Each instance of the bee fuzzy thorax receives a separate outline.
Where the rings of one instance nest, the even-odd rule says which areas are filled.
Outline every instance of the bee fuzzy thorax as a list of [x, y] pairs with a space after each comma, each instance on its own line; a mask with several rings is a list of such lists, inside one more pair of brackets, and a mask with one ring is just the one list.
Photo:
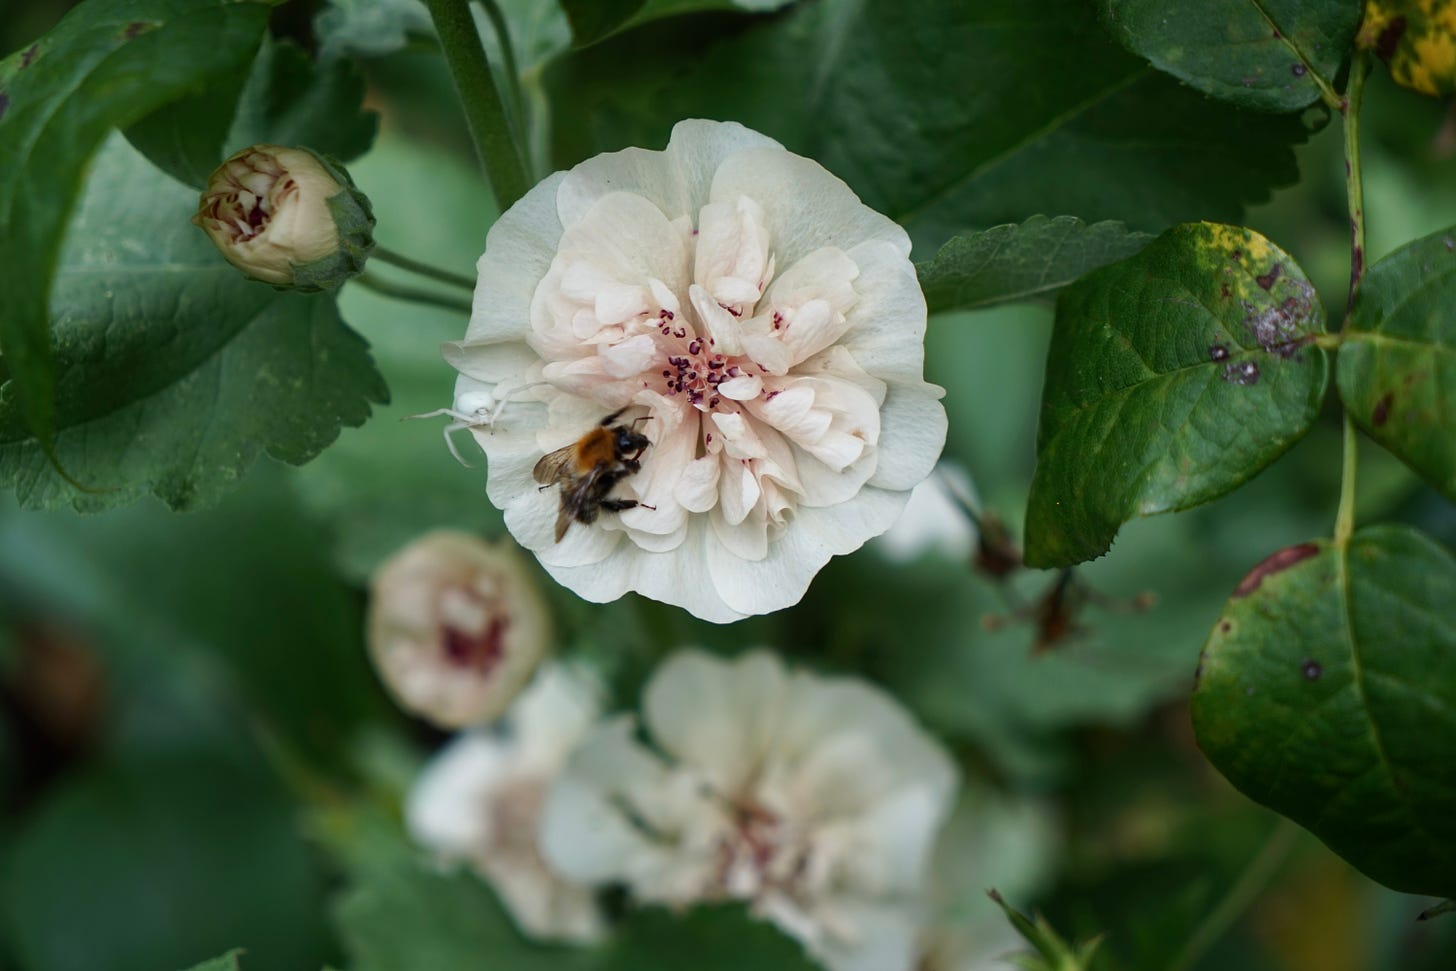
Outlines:
[[575, 456], [575, 463], [578, 475], [585, 475], [598, 466], [616, 462], [619, 458], [615, 435], [608, 427], [598, 426], [586, 434], [578, 443]]

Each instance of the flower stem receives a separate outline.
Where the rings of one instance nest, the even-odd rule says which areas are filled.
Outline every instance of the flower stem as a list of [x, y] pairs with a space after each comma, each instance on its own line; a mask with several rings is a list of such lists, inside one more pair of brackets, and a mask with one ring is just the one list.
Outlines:
[[[1365, 264], [1365, 229], [1361, 165], [1359, 146], [1359, 119], [1365, 79], [1369, 70], [1369, 54], [1363, 51], [1355, 54], [1351, 64], [1349, 80], [1342, 106], [1345, 152], [1346, 182], [1351, 234], [1351, 270], [1346, 315], [1341, 328], [1342, 332], [1348, 327]], [[1358, 442], [1353, 421], [1347, 410], [1343, 417], [1343, 455], [1340, 497], [1334, 530], [1335, 544], [1344, 547], [1354, 531]]]
[[1287, 857], [1299, 833], [1298, 826], [1282, 817], [1272, 828], [1261, 847], [1217, 905], [1207, 913], [1170, 966], [1170, 971], [1189, 971], [1255, 901]]
[[385, 297], [439, 307], [468, 314], [473, 310], [470, 302], [451, 295], [410, 287], [398, 285], [371, 274], [365, 273], [354, 278], [354, 282], [373, 292]]
[[371, 253], [371, 257], [400, 268], [437, 281], [463, 288], [473, 293], [476, 284], [472, 278], [435, 267], [412, 259], [376, 244]]
[[514, 125], [513, 130], [518, 144], [524, 145], [524, 125], [525, 111], [519, 77], [519, 69], [507, 23], [496, 0], [479, 0], [496, 36], [502, 59], [502, 72], [505, 77], [508, 98], [507, 108]]
[[520, 198], [528, 188], [526, 172], [469, 7], [469, 0], [426, 0], [479, 157], [500, 209], [504, 211]]
[[1358, 285], [1363, 275], [1365, 260], [1365, 228], [1359, 142], [1358, 120], [1363, 94], [1364, 82], [1369, 70], [1369, 53], [1361, 52], [1355, 55], [1352, 61], [1346, 95], [1341, 107], [1344, 132], [1347, 194], [1351, 234], [1351, 269], [1347, 313], [1353, 306]]

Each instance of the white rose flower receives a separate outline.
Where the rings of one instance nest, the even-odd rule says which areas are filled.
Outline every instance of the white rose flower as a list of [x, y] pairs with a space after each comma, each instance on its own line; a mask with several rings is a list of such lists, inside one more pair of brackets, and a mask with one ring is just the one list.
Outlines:
[[521, 558], [508, 544], [493, 546], [470, 534], [443, 530], [429, 533], [407, 545], [379, 567], [372, 578], [367, 633], [371, 657], [383, 683], [401, 707], [440, 726], [452, 728], [494, 720], [505, 710], [545, 654], [551, 638], [550, 619]]
[[958, 775], [949, 757], [889, 695], [863, 681], [787, 671], [775, 655], [757, 651], [728, 662], [697, 651], [681, 651], [662, 664], [644, 691], [644, 715], [655, 749], [638, 742], [631, 717], [599, 723], [570, 757], [549, 795], [541, 830], [542, 853], [562, 873], [583, 883], [623, 882], [639, 901], [681, 906], [701, 901], [739, 899], [792, 935], [835, 971], [907, 971], [913, 964], [921, 926], [928, 853], [955, 797]]
[[406, 822], [413, 837], [448, 862], [466, 861], [492, 886], [522, 932], [540, 939], [586, 942], [601, 937], [605, 925], [592, 889], [565, 880], [544, 861], [537, 848], [540, 813], [548, 789], [569, 752], [598, 716], [595, 687], [577, 672], [555, 665], [545, 666], [519, 698], [498, 731], [477, 730], [460, 735], [423, 770], [406, 801]]
[[[445, 345], [446, 358], [460, 371], [455, 400], [484, 391], [508, 403], [492, 425], [472, 428], [489, 461], [488, 495], [504, 511], [507, 527], [556, 579], [590, 601], [607, 602], [630, 590], [685, 608], [700, 618], [723, 623], [793, 605], [830, 556], [850, 552], [889, 527], [941, 452], [947, 427], [941, 389], [922, 380], [926, 310], [903, 229], [863, 205], [846, 185], [817, 164], [738, 124], [694, 120], [678, 123], [664, 152], [630, 149], [596, 157], [539, 184], [492, 226], [479, 267], [474, 310], [465, 340]], [[570, 523], [559, 543], [555, 534], [563, 486], [543, 488], [531, 473], [543, 455], [568, 445], [623, 408], [619, 422], [647, 439], [601, 497], [637, 506]]]

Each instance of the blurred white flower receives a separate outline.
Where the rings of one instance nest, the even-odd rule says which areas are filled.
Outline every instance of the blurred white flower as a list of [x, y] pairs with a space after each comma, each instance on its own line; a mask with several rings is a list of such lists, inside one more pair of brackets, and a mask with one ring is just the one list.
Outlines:
[[863, 681], [786, 671], [777, 656], [757, 651], [728, 662], [697, 651], [681, 651], [662, 664], [644, 691], [644, 717], [655, 749], [636, 740], [633, 719], [625, 717], [598, 724], [571, 756], [549, 795], [542, 826], [542, 852], [560, 872], [584, 883], [624, 882], [639, 901], [681, 906], [709, 900], [738, 899], [806, 944], [810, 952], [836, 971], [905, 971], [913, 964], [921, 922], [928, 853], [954, 799], [958, 775], [948, 756], [889, 695]]
[[551, 635], [548, 614], [519, 554], [507, 544], [493, 546], [470, 534], [443, 530], [427, 534], [405, 546], [377, 569], [372, 579], [367, 630], [370, 654], [385, 686], [403, 708], [438, 725], [451, 728], [494, 720], [505, 710], [545, 654]]
[[[863, 205], [846, 185], [817, 164], [738, 124], [694, 120], [678, 123], [664, 152], [630, 150], [598, 156], [541, 183], [493, 225], [480, 263], [473, 316], [465, 340], [445, 345], [446, 358], [460, 371], [455, 401], [483, 390], [508, 403], [493, 426], [471, 428], [489, 459], [488, 492], [515, 537], [561, 582], [589, 600], [608, 601], [631, 589], [720, 623], [793, 605], [829, 557], [851, 551], [888, 528], [941, 452], [947, 428], [941, 389], [922, 380], [926, 310], [903, 229]], [[543, 455], [573, 443], [621, 408], [621, 419], [651, 442], [602, 497], [640, 504], [554, 534], [562, 487], [540, 488], [531, 472]]]
[[910, 562], [932, 551], [951, 560], [968, 561], [977, 544], [979, 532], [966, 511], [965, 503], [976, 503], [974, 485], [963, 467], [943, 461], [925, 480], [915, 486], [903, 513], [891, 528], [876, 540], [877, 546], [886, 557], [897, 563]]
[[541, 811], [549, 787], [571, 749], [598, 716], [595, 687], [577, 672], [553, 664], [544, 667], [516, 702], [498, 731], [475, 730], [460, 735], [432, 761], [415, 783], [406, 805], [407, 825], [413, 837], [448, 862], [466, 861], [491, 884], [519, 927], [534, 938], [590, 942], [603, 934], [603, 919], [591, 889], [564, 879], [543, 860], [536, 846]]

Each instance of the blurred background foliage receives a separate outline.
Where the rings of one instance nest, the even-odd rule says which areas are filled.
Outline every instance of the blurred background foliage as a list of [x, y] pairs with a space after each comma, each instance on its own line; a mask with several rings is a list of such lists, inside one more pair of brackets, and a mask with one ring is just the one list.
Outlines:
[[[301, 469], [261, 461], [217, 508], [176, 516], [152, 499], [102, 515], [24, 512], [0, 499], [0, 970], [179, 969], [239, 946], [245, 968], [525, 968], [522, 947], [479, 882], [415, 870], [398, 822], [398, 799], [416, 766], [442, 738], [389, 705], [366, 662], [361, 633], [365, 580], [384, 556], [429, 527], [448, 525], [503, 536], [500, 516], [484, 499], [483, 470], [459, 468], [441, 441], [441, 423], [402, 420], [449, 403], [453, 378], [436, 348], [464, 331], [463, 315], [347, 288], [340, 303], [346, 320], [369, 339], [393, 401]], [[1456, 918], [1414, 923], [1426, 902], [1384, 890], [1231, 790], [1195, 750], [1185, 702], [1205, 632], [1240, 576], [1272, 550], [1329, 531], [1339, 489], [1339, 422], [1332, 414], [1284, 459], [1240, 492], [1195, 512], [1131, 523], [1108, 556], [1078, 572], [1080, 590], [1093, 592], [1067, 637], [1036, 651], [1037, 625], [1011, 606], [1039, 599], [1057, 577], [1021, 573], [1008, 593], [969, 565], [929, 553], [909, 565], [892, 564], [874, 544], [825, 568], [800, 607], [722, 629], [635, 596], [597, 608], [540, 578], [558, 617], [560, 652], [588, 656], [610, 674], [620, 705], [631, 705], [650, 666], [674, 646], [770, 644], [804, 665], [861, 672], [887, 686], [952, 746], [976, 782], [964, 825], [993, 832], [992, 846], [964, 866], [960, 919], [1010, 948], [999, 913], [979, 892], [995, 882], [1024, 912], [1038, 906], [1071, 938], [1105, 934], [1096, 967], [1193, 971], [1447, 971], [1456, 965]], [[497, 211], [474, 166], [445, 68], [413, 6], [394, 0], [340, 0], [278, 7], [273, 30], [312, 49], [331, 44], [362, 57], [381, 133], [350, 172], [375, 204], [383, 246], [468, 274]], [[662, 145], [672, 119], [696, 112], [791, 128], [794, 114], [759, 81], [712, 92], [685, 82], [670, 103], [655, 103], [646, 67], [680, 80], [751, 44], [762, 19], [729, 12], [653, 21], [584, 51], [571, 51], [565, 23], [546, 0], [506, 4], [520, 56], [534, 162], [542, 173], [619, 144]], [[982, 500], [1018, 533], [1029, 481], [1050, 307], [1039, 303], [933, 318], [927, 345], [927, 378], [946, 387], [951, 430], [945, 456], [970, 471]], [[1444, 106], [1375, 77], [1368, 93], [1364, 142], [1370, 261], [1415, 237], [1456, 223], [1456, 125]], [[1327, 125], [1296, 149], [1300, 181], [1247, 212], [1245, 221], [1297, 257], [1331, 309], [1344, 306], [1349, 255], [1339, 128]], [[1403, 520], [1456, 543], [1456, 514], [1385, 451], [1362, 450], [1361, 514]], [[0, 20], [0, 50], [18, 50], [52, 26], [66, 4], [9, 0]], [[698, 966], [692, 928], [658, 929], [658, 962], [624, 954], [621, 968]], [[532, 952], [530, 967], [573, 967], [570, 953]], [[777, 17], [827, 17], [819, 2]], [[1227, 933], [1209, 935], [1210, 914], [1227, 913]], [[607, 84], [603, 66], [626, 66]]]

